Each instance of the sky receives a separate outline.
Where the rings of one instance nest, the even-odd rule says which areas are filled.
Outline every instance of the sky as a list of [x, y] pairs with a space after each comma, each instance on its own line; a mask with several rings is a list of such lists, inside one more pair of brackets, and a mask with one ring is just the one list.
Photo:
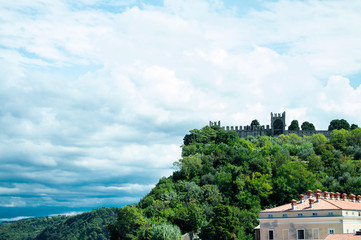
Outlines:
[[137, 202], [152, 189], [161, 177], [168, 177], [175, 169], [172, 164], [180, 158], [183, 136], [193, 129], [205, 127], [210, 121], [221, 121], [221, 126], [248, 125], [256, 118], [262, 125], [270, 125], [270, 113], [286, 113], [287, 126], [293, 120], [312, 122], [320, 130], [326, 129], [332, 119], [345, 119], [350, 123], [361, 124], [361, 1], [347, 0], [253, 0], [158, 0], [152, 1], [130, 0], [20, 0], [14, 1], [0, 0], [0, 220], [89, 210], [100, 207], [121, 206]]

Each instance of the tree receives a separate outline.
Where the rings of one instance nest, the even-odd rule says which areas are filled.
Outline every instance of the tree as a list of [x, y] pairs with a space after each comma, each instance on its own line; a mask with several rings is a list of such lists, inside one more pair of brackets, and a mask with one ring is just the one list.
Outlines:
[[337, 129], [338, 130], [342, 129], [349, 130], [350, 130], [350, 125], [347, 121], [343, 119], [339, 120], [340, 119], [336, 119], [331, 121], [329, 126], [328, 129], [330, 131]]
[[191, 239], [193, 239], [193, 237], [201, 228], [204, 224], [205, 220], [205, 215], [203, 210], [199, 203], [196, 201], [191, 201], [183, 204], [179, 204], [174, 210], [173, 224], [174, 223], [181, 228], [181, 230], [189, 233]]
[[353, 130], [359, 128], [357, 124], [351, 124], [350, 130]]
[[302, 123], [301, 127], [303, 131], [315, 131], [315, 128], [313, 124], [307, 121], [306, 121]]
[[349, 138], [348, 136], [349, 145], [357, 146], [361, 146], [361, 128], [355, 128], [357, 129], [353, 129], [350, 133]]
[[288, 129], [289, 130], [296, 131], [300, 130], [298, 120], [293, 120], [290, 125]]
[[164, 223], [157, 225], [153, 226], [153, 238], [151, 239], [158, 240], [180, 240], [181, 238], [181, 232], [178, 226], [165, 223]]
[[326, 144], [327, 142], [327, 137], [326, 139], [325, 135], [321, 134], [313, 134], [311, 137], [311, 142], [313, 145], [313, 147], [317, 147], [323, 144]]
[[129, 240], [134, 239], [137, 233], [137, 230], [146, 223], [145, 219], [142, 215], [140, 209], [134, 206], [125, 206], [119, 210], [117, 222], [108, 226], [108, 230], [109, 230], [111, 236], [110, 237], [111, 240], [119, 240], [117, 239], [125, 240]]
[[251, 128], [257, 127], [260, 126], [260, 122], [259, 124], [258, 120], [254, 119], [255, 120], [252, 120], [251, 124]]
[[344, 129], [340, 129], [342, 130], [333, 130], [331, 134], [330, 141], [330, 142], [334, 147], [335, 148], [339, 150], [343, 150], [346, 148], [348, 141], [348, 140], [350, 137], [350, 132]]
[[225, 240], [232, 240], [237, 239], [236, 237], [239, 230], [239, 219], [234, 216], [231, 208], [227, 205], [223, 205], [219, 204], [213, 208], [215, 214], [208, 225], [202, 229], [202, 231], [200, 234], [201, 239], [216, 240], [220, 239]]

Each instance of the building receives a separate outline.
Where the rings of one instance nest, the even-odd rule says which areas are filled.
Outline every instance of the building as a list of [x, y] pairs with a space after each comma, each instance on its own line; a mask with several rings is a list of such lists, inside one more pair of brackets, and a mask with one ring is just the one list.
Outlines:
[[301, 136], [305, 135], [310, 136], [314, 134], [322, 134], [329, 138], [331, 131], [326, 130], [306, 131], [301, 130], [295, 131], [286, 130], [286, 112], [281, 113], [271, 113], [271, 118], [270, 125], [262, 126], [221, 126], [221, 121], [215, 122], [211, 122], [210, 120], [209, 127], [216, 126], [222, 127], [225, 131], [234, 131], [238, 133], [239, 137], [244, 138], [248, 136], [255, 136], [253, 137], [262, 136], [270, 136], [283, 134], [287, 135], [292, 133]]
[[[306, 195], [301, 194], [298, 201], [294, 200], [287, 204], [261, 211], [259, 219], [260, 225], [255, 229], [256, 235], [256, 239], [265, 240], [287, 240], [310, 239], [314, 240], [333, 239], [337, 238], [327, 238], [328, 235], [335, 234], [346, 234], [346, 237], [355, 236], [350, 239], [360, 239], [356, 233], [361, 227], [361, 196], [350, 195], [337, 193], [322, 192], [317, 189], [314, 194], [310, 189]], [[347, 238], [339, 238], [342, 239], [349, 239]]]

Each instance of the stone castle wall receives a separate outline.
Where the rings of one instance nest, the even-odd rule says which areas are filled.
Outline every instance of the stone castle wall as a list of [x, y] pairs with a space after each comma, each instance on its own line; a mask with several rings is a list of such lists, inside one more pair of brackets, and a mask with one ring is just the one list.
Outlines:
[[[223, 130], [228, 131], [234, 131], [238, 133], [239, 137], [244, 138], [248, 136], [255, 136], [253, 137], [262, 136], [268, 136], [284, 134], [285, 135], [291, 134], [295, 134], [299, 136], [311, 136], [314, 134], [322, 134], [329, 138], [332, 131], [323, 130], [309, 131], [297, 130], [299, 131], [287, 130], [285, 129], [286, 125], [285, 122], [286, 122], [285, 118], [286, 114], [285, 112], [281, 114], [279, 113], [271, 113], [271, 125], [261, 126], [256, 127], [247, 125], [248, 126], [221, 126], [220, 121], [216, 122], [211, 122], [210, 120], [209, 127], [216, 126], [220, 126]], [[280, 129], [279, 125], [275, 130], [274, 123], [277, 121], [283, 125]]]

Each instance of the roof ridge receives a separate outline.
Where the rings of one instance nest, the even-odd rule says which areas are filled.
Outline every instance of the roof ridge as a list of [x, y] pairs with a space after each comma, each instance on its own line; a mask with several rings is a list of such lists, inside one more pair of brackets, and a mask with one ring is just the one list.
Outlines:
[[325, 201], [339, 209], [343, 209], [337, 205], [333, 203], [328, 199], [324, 198], [324, 202]]

